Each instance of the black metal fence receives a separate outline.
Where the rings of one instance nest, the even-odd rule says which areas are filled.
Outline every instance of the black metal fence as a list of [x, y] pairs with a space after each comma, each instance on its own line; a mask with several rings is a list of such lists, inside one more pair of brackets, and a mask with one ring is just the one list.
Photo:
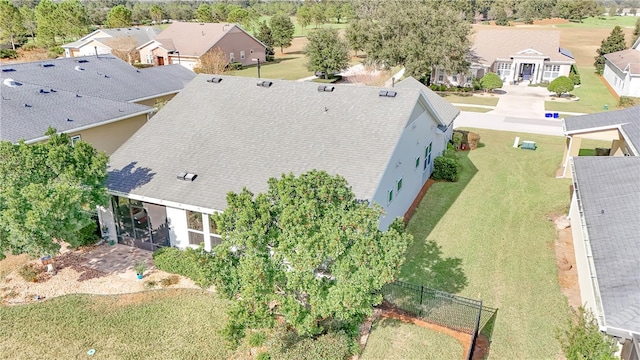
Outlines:
[[382, 289], [382, 294], [385, 301], [406, 313], [430, 323], [436, 324], [459, 332], [471, 335], [471, 346], [466, 358], [471, 359], [478, 335], [479, 334], [486, 338], [487, 343], [490, 342], [497, 313], [497, 309], [482, 306], [482, 301], [467, 298], [422, 286], [398, 281], [384, 285]]

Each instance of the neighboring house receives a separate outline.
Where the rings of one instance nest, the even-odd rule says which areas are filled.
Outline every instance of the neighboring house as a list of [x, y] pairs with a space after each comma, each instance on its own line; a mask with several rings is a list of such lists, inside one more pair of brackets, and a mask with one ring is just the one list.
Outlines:
[[45, 140], [44, 134], [50, 126], [71, 136], [73, 141], [83, 140], [88, 142], [98, 149], [111, 154], [148, 120], [158, 102], [165, 102], [177, 94], [195, 75], [191, 72], [179, 66], [170, 66], [160, 69], [138, 69], [111, 55], [68, 58], [5, 65], [1, 67], [0, 140], [16, 142], [23, 138], [28, 144]]
[[316, 83], [279, 80], [275, 81], [230, 76], [214, 77], [199, 74], [190, 84], [111, 156], [107, 183], [108, 191], [112, 196], [111, 207], [100, 210], [101, 223], [108, 228], [108, 237], [121, 243], [152, 249], [161, 246], [190, 247], [203, 243], [208, 251], [221, 240], [208, 216], [225, 210], [228, 191], [240, 192], [244, 186], [254, 192], [266, 192], [268, 179], [287, 173], [300, 174], [315, 169], [344, 176], [358, 198], [379, 204], [385, 210], [380, 225], [384, 231], [394, 219], [405, 214], [431, 175], [434, 159], [444, 151], [452, 135], [453, 122], [459, 113], [457, 109], [413, 78], [406, 79], [393, 88], [365, 87], [346, 85], [320, 85]]
[[225, 53], [229, 62], [240, 62], [244, 65], [256, 64], [258, 59], [264, 62], [266, 58], [266, 46], [236, 24], [174, 22], [153, 39], [138, 47], [142, 63], [158, 65], [179, 64], [191, 70], [196, 66], [199, 59], [207, 53], [219, 48]]
[[473, 78], [482, 78], [486, 73], [491, 72], [497, 73], [504, 82], [525, 81], [534, 84], [549, 82], [560, 76], [568, 76], [571, 68], [575, 61], [573, 56], [569, 50], [560, 47], [560, 31], [532, 30], [506, 30], [484, 30], [478, 31], [470, 53], [470, 70], [467, 74], [447, 75], [444, 71], [435, 70], [431, 78], [431, 83], [448, 83], [454, 85], [462, 85], [470, 83]]
[[[640, 348], [640, 252], [640, 156], [640, 106], [623, 110], [573, 117], [565, 119], [565, 130], [568, 140], [566, 165], [573, 179], [573, 193], [569, 213], [582, 303], [593, 312], [601, 331], [621, 339], [624, 344], [621, 357], [625, 359], [637, 359]], [[576, 156], [581, 138], [608, 139], [612, 141], [611, 156]], [[635, 357], [631, 355], [636, 350]]]
[[563, 177], [571, 177], [571, 171], [569, 164], [570, 158], [578, 156], [582, 139], [591, 139], [607, 141], [611, 141], [611, 145], [610, 156], [640, 156], [640, 105], [626, 109], [565, 118], [563, 122], [564, 131], [566, 138], [566, 145], [563, 158]]
[[144, 27], [116, 28], [104, 29], [99, 29], [89, 34], [74, 42], [62, 45], [62, 47], [65, 51], [65, 57], [74, 57], [110, 54], [115, 50], [125, 51], [134, 50], [139, 46], [152, 40], [161, 32], [160, 28], [156, 27], [148, 26]]
[[638, 38], [630, 49], [620, 51], [604, 55], [605, 61], [603, 76], [606, 81], [614, 90], [618, 96], [623, 96], [640, 97], [640, 38]]

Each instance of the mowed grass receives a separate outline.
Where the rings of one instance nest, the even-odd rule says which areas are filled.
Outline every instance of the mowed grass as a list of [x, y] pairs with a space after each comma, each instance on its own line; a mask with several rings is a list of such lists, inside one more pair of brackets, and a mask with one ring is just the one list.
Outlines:
[[609, 28], [611, 29], [616, 26], [627, 27], [634, 27], [638, 18], [634, 16], [601, 16], [599, 17], [591, 17], [583, 19], [582, 23], [574, 22], [565, 23], [561, 24], [556, 24], [555, 27], [562, 28]]
[[87, 350], [95, 349], [95, 359], [226, 359], [232, 354], [225, 348], [225, 343], [219, 332], [226, 320], [226, 302], [205, 291], [173, 289], [115, 296], [67, 295], [40, 303], [13, 307], [0, 307], [0, 339], [1, 359], [78, 359], [87, 357]]
[[456, 103], [477, 105], [496, 106], [498, 102], [499, 98], [495, 96], [486, 95], [478, 96], [464, 96], [453, 94], [440, 94], [444, 99], [450, 103]]
[[[559, 289], [553, 244], [556, 237], [553, 223], [549, 219], [549, 215], [567, 212], [569, 201], [569, 179], [555, 179], [555, 173], [563, 157], [564, 138], [558, 137], [475, 129], [485, 146], [462, 155], [463, 171], [457, 183], [438, 182], [430, 188], [407, 228], [414, 237], [414, 242], [407, 252], [407, 260], [401, 271], [401, 279], [445, 290], [459, 289], [458, 294], [483, 301], [484, 305], [499, 308], [491, 345], [490, 359], [557, 359], [560, 350], [553, 331], [567, 319], [567, 304]], [[536, 141], [538, 148], [535, 152], [511, 148], [514, 136]], [[457, 266], [464, 275], [458, 274]], [[432, 351], [430, 346], [424, 352]]]
[[463, 111], [472, 112], [485, 113], [493, 110], [494, 109], [488, 108], [484, 108], [468, 106], [456, 106], [459, 110]]
[[449, 360], [447, 359], [456, 360], [463, 358], [463, 346], [454, 338], [447, 335], [411, 324], [406, 323], [393, 319], [382, 319], [374, 323], [364, 351], [360, 358], [364, 360], [376, 360], [380, 359], [393, 360], [418, 359]]
[[581, 86], [575, 89], [571, 92], [573, 95], [578, 96], [581, 100], [568, 102], [550, 101], [545, 101], [545, 110], [549, 111], [566, 112], [595, 113], [604, 111], [604, 105], [608, 105], [608, 109], [612, 110], [617, 107], [618, 101], [611, 93], [599, 76], [595, 74], [595, 67], [578, 67], [581, 78]]
[[[275, 58], [275, 61], [269, 62], [261, 65], [261, 78], [295, 80], [313, 75], [313, 72], [309, 71], [306, 66], [307, 58], [301, 55], [289, 55], [285, 54], [284, 56]], [[236, 70], [233, 75], [248, 77], [258, 77], [257, 65], [244, 67], [242, 70]]]
[[[316, 29], [316, 25], [312, 24], [302, 29], [295, 16], [291, 16], [290, 19], [295, 27], [293, 37], [305, 36], [312, 30]], [[326, 27], [340, 29], [348, 28], [349, 24], [344, 22], [344, 19], [342, 23], [327, 23], [319, 25], [317, 28]], [[261, 23], [265, 21], [269, 22], [272, 16], [261, 16], [258, 21]]]

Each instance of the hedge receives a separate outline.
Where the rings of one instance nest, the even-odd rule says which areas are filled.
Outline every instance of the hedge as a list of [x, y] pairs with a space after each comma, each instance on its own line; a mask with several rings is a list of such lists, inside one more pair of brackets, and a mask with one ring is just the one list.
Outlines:
[[325, 359], [326, 360], [344, 360], [349, 359], [358, 350], [357, 343], [347, 335], [341, 332], [334, 332], [321, 335], [316, 338], [310, 338], [299, 336], [294, 332], [278, 328], [268, 345], [270, 358], [273, 360], [286, 360], [290, 359], [305, 360]]
[[154, 260], [155, 266], [159, 269], [169, 273], [178, 274], [189, 278], [202, 288], [206, 288], [212, 285], [213, 279], [212, 256], [201, 248], [197, 250], [190, 248], [183, 250], [171, 247], [166, 247], [156, 250], [152, 255]]
[[434, 170], [431, 176], [434, 180], [443, 180], [450, 181], [454, 182], [458, 180], [459, 172], [459, 166], [458, 161], [452, 158], [441, 156], [437, 156], [434, 161]]

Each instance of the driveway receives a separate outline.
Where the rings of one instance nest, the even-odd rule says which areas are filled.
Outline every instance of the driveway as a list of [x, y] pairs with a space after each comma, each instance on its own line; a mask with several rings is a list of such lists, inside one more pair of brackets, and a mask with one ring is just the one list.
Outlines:
[[491, 113], [497, 115], [538, 119], [543, 119], [545, 114], [545, 107], [544, 105], [545, 97], [549, 95], [549, 91], [543, 87], [530, 87], [525, 83], [518, 85], [504, 85], [501, 90], [506, 93], [499, 95], [499, 100], [497, 105]]
[[521, 132], [537, 134], [563, 136], [562, 120], [558, 119], [534, 118], [530, 118], [497, 114], [492, 112], [484, 113], [461, 111], [460, 115], [455, 119], [454, 128], [463, 127], [470, 127], [503, 131]]

